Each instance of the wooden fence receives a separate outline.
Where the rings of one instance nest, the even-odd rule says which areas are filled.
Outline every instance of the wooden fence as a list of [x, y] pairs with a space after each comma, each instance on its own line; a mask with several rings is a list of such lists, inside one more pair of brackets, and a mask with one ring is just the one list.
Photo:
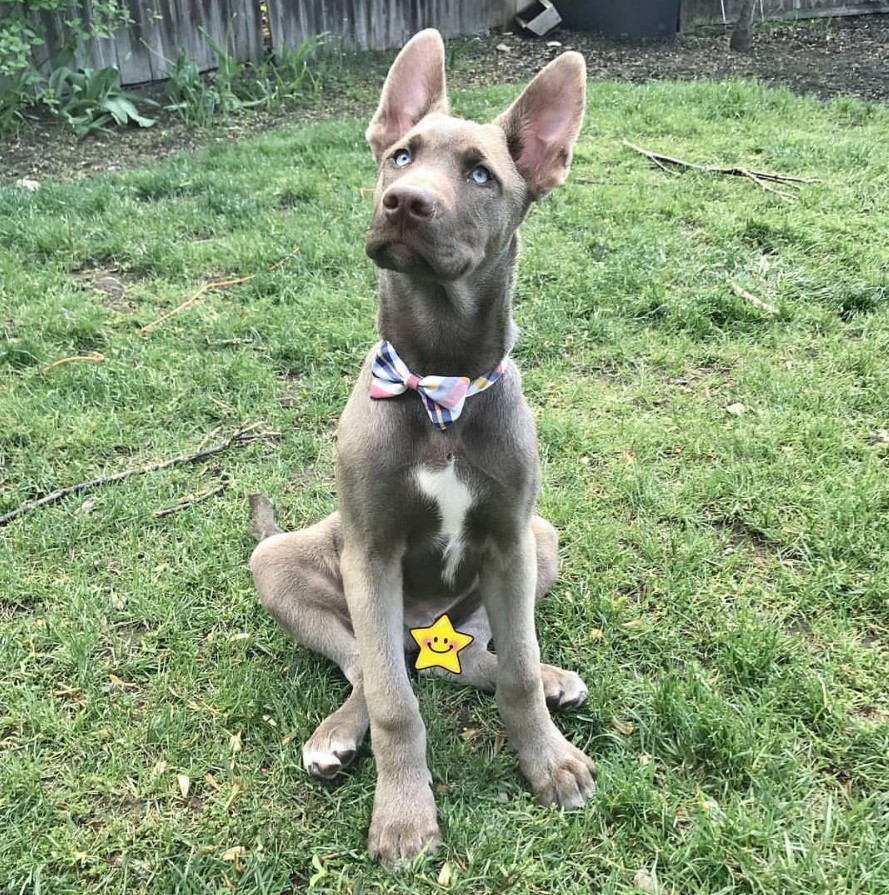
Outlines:
[[[755, 20], [760, 18], [771, 19], [806, 18], [828, 16], [842, 16], [883, 12], [889, 12], [889, 0], [758, 0], [755, 4]], [[743, 0], [682, 0], [680, 10], [680, 22], [683, 29], [697, 25], [723, 24], [736, 21]]]
[[[265, 0], [120, 0], [128, 8], [131, 24], [117, 32], [113, 38], [96, 40], [76, 56], [77, 65], [98, 68], [117, 65], [123, 84], [130, 85], [166, 79], [182, 51], [195, 61], [202, 71], [218, 67], [214, 43], [238, 60], [255, 62], [261, 57], [268, 35], [272, 52], [279, 53], [285, 48], [296, 48], [309, 39], [325, 33], [347, 45], [364, 49], [379, 50], [401, 46], [413, 33], [426, 27], [436, 27], [447, 37], [477, 33], [502, 24], [508, 3], [503, 0]], [[37, 19], [47, 41], [35, 51], [36, 62], [46, 69], [62, 41], [62, 27], [58, 16], [42, 15]], [[82, 0], [82, 16], [88, 21], [90, 0]], [[263, 8], [267, 11], [266, 32], [263, 27]]]
[[[267, 44], [278, 55], [286, 48], [295, 49], [310, 38], [326, 33], [348, 45], [375, 50], [399, 47], [415, 32], [426, 27], [436, 27], [447, 37], [472, 34], [508, 23], [517, 9], [526, 6], [525, 0], [120, 0], [128, 9], [131, 24], [121, 29], [113, 38], [97, 40], [77, 54], [77, 65], [97, 68], [117, 65], [124, 85], [140, 84], [167, 78], [181, 53], [187, 54], [204, 71], [218, 67], [214, 43], [239, 61], [257, 62]], [[759, 0], [756, 14], [769, 18], [889, 12], [889, 0]], [[742, 0], [681, 0], [680, 20], [682, 27], [735, 21]], [[57, 16], [34, 14], [47, 40], [35, 50], [36, 61], [47, 69], [62, 41], [62, 25]], [[91, 0], [80, 0], [82, 18], [89, 20]]]

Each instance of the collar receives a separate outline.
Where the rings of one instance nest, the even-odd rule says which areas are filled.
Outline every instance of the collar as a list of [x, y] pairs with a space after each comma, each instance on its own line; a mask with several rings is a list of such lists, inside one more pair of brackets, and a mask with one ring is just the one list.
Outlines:
[[427, 375], [419, 376], [411, 372], [388, 341], [383, 340], [376, 345], [372, 358], [370, 396], [374, 399], [386, 399], [396, 397], [411, 389], [418, 393], [433, 424], [443, 431], [461, 415], [466, 398], [485, 390], [497, 382], [504, 372], [506, 357], [491, 371], [473, 380], [466, 377]]

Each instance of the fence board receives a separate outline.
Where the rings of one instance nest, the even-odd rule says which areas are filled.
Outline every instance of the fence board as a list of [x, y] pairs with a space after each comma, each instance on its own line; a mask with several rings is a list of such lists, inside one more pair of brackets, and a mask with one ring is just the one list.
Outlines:
[[[132, 21], [112, 38], [97, 40], [76, 55], [76, 65], [98, 68], [116, 64], [126, 85], [139, 84], [168, 77], [181, 52], [187, 54], [203, 72], [218, 67], [218, 58], [207, 37], [239, 61], [258, 62], [264, 49], [259, 0], [123, 0]], [[266, 0], [274, 53], [295, 48], [325, 32], [346, 44], [363, 49], [379, 50], [402, 46], [413, 33], [426, 27], [436, 27], [447, 37], [470, 34], [502, 25], [505, 18], [524, 0]], [[765, 18], [780, 18], [889, 12], [889, 0], [762, 0]], [[726, 21], [735, 21], [742, 0], [681, 0], [681, 26], [723, 23], [723, 7]], [[55, 14], [36, 14], [36, 20], [47, 42], [34, 50], [34, 60], [47, 73], [64, 37], [62, 22]], [[89, 20], [92, 0], [81, 0], [82, 17]]]
[[[76, 53], [76, 66], [99, 68], [115, 64], [120, 71], [122, 83], [129, 85], [159, 80], [168, 77], [182, 51], [203, 71], [218, 67], [218, 56], [211, 46], [210, 39], [240, 61], [258, 62], [263, 52], [263, 38], [258, 0], [123, 0], [132, 23], [117, 32], [114, 37], [96, 40]], [[35, 49], [34, 59], [45, 71], [50, 67], [52, 58], [65, 41], [59, 16], [44, 14], [38, 17], [39, 26], [46, 37], [45, 44]], [[90, 19], [90, 0], [84, 0], [81, 13], [86, 21]]]
[[[842, 3], [835, 0], [760, 0], [755, 5], [755, 20], [761, 17], [768, 19], [807, 18], [829, 16], [842, 16], [883, 12], [889, 12], [889, 0], [846, 0]], [[682, 0], [680, 14], [681, 28], [697, 25], [711, 25], [736, 22], [742, 0]]]
[[400, 47], [417, 31], [427, 27], [436, 27], [446, 37], [477, 33], [502, 24], [504, 0], [403, 0], [397, 3], [390, 0], [269, 0], [268, 9], [273, 51], [279, 55], [284, 48], [293, 49], [312, 38], [326, 32], [352, 46], [362, 49], [378, 50]]

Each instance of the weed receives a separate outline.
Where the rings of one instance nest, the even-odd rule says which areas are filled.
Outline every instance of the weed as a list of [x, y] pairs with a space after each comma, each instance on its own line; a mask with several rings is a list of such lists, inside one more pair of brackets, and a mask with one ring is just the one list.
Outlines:
[[66, 66], [59, 66], [52, 72], [40, 94], [41, 99], [51, 112], [61, 118], [80, 136], [107, 129], [108, 125], [113, 122], [118, 125], [133, 123], [141, 127], [151, 127], [155, 121], [140, 114], [134, 101], [150, 102], [126, 91], [121, 86], [119, 72], [116, 67], [111, 66], [98, 70], [88, 68], [76, 71]]

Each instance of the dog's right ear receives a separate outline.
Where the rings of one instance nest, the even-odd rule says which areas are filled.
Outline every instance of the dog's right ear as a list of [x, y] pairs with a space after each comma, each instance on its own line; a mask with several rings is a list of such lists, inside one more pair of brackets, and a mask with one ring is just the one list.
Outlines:
[[365, 135], [378, 162], [385, 150], [397, 141], [425, 116], [431, 112], [448, 112], [448, 103], [446, 94], [444, 45], [439, 32], [434, 29], [426, 29], [415, 35], [399, 53], [388, 74], [382, 93], [380, 103]]

